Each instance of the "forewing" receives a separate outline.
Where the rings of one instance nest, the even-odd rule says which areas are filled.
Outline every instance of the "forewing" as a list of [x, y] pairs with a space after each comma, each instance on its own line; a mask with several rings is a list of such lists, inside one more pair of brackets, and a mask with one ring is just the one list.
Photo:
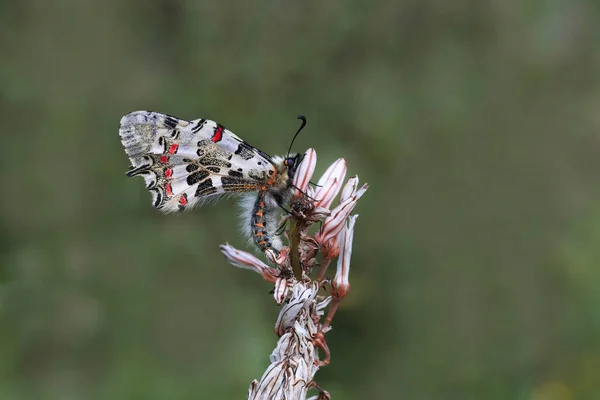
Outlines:
[[127, 174], [131, 176], [141, 175], [153, 197], [153, 206], [165, 212], [170, 212], [192, 207], [206, 199], [226, 194], [233, 194], [256, 190], [265, 184], [271, 176], [275, 174], [275, 169], [269, 156], [248, 144], [218, 123], [205, 119], [187, 121], [160, 113], [144, 111], [136, 111], [121, 118], [120, 132], [121, 140], [132, 165]]

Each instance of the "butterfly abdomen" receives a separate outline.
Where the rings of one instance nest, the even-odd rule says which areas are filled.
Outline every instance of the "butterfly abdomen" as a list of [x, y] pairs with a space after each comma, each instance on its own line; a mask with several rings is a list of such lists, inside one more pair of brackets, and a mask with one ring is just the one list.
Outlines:
[[252, 210], [252, 214], [250, 220], [250, 230], [253, 241], [260, 250], [264, 252], [268, 249], [272, 249], [277, 253], [281, 250], [282, 246], [281, 239], [276, 235], [277, 227], [277, 202], [267, 190], [261, 190], [258, 194]]

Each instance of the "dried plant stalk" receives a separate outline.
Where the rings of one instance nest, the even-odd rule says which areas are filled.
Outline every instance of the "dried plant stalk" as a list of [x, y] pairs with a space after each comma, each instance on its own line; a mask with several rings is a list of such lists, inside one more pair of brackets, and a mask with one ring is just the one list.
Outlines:
[[[274, 284], [274, 300], [282, 305], [274, 330], [280, 338], [270, 357], [271, 363], [259, 381], [255, 380], [249, 385], [248, 400], [305, 400], [309, 389], [316, 389], [319, 393], [309, 399], [330, 399], [329, 393], [318, 386], [315, 381], [316, 371], [330, 362], [330, 353], [324, 336], [331, 328], [331, 321], [341, 301], [349, 291], [350, 285], [348, 280], [354, 227], [358, 215], [350, 216], [358, 200], [369, 187], [365, 184], [358, 189], [358, 177], [353, 177], [342, 187], [346, 171], [346, 163], [342, 158], [333, 163], [319, 180], [315, 189], [309, 183], [316, 164], [316, 152], [309, 148], [292, 181], [297, 190], [292, 199], [290, 215], [286, 216], [289, 228], [286, 233], [291, 244], [278, 253], [268, 249], [265, 254], [274, 267], [267, 265], [252, 254], [238, 250], [226, 244], [221, 247], [222, 251], [233, 265], [255, 271], [261, 274], [265, 280]], [[327, 267], [337, 258], [336, 274], [333, 280], [325, 279]], [[321, 223], [320, 229], [312, 236], [308, 234], [309, 229], [316, 221]], [[329, 210], [340, 189], [341, 193], [338, 205]], [[316, 267], [318, 272], [315, 278], [311, 278]], [[323, 359], [319, 359], [319, 350], [323, 351]], [[324, 319], [326, 307], [331, 304]]]

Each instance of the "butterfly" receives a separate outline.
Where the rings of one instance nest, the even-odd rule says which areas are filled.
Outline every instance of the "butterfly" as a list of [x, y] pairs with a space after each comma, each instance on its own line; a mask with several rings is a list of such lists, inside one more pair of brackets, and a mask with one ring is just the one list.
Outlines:
[[[289, 200], [293, 192], [292, 179], [302, 159], [300, 154], [272, 157], [246, 142], [217, 122], [202, 118], [190, 121], [152, 111], [137, 111], [126, 115], [121, 119], [119, 132], [122, 143], [131, 163], [131, 167], [126, 174], [131, 177], [142, 176], [148, 189], [152, 195], [153, 206], [166, 213], [181, 211], [202, 203], [206, 200], [228, 195], [254, 192], [255, 196], [245, 196], [242, 201], [246, 229], [260, 250], [272, 249], [277, 255], [283, 246], [277, 234], [277, 220], [275, 211]], [[305, 117], [301, 117], [302, 125], [296, 134], [300, 132], [306, 123]]]

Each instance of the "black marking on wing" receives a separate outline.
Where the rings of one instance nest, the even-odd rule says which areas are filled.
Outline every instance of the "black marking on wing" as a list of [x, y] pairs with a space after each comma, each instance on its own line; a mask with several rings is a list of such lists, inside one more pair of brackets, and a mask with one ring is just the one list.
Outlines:
[[200, 148], [207, 147], [205, 146], [210, 146], [214, 143], [211, 140], [207, 139], [202, 139], [197, 142], [197, 146]]
[[166, 153], [167, 151], [167, 142], [163, 136], [160, 136], [158, 140], [158, 144], [163, 147], [163, 153]]
[[125, 174], [129, 177], [133, 177], [148, 172], [150, 169], [150, 165], [141, 165], [135, 168], [131, 167]]
[[147, 173], [142, 175], [147, 175], [151, 177], [151, 180], [145, 184], [146, 189], [150, 189], [155, 188], [158, 182], [155, 172], [150, 171]]
[[242, 144], [255, 153], [257, 153], [261, 156], [266, 160], [267, 160], [272, 164], [273, 164], [271, 156], [257, 148], [248, 143], [244, 141], [242, 141]]
[[186, 166], [186, 171], [190, 173], [191, 173], [198, 170], [200, 167], [199, 165], [194, 163], [191, 163]]
[[191, 186], [203, 180], [208, 177], [210, 173], [204, 170], [200, 170], [200, 171], [193, 173], [187, 177], [186, 182], [187, 184]]
[[174, 117], [170, 116], [167, 116], [164, 121], [165, 125], [166, 125], [173, 129], [177, 126], [178, 122], [178, 119]]
[[208, 169], [210, 167], [218, 167], [231, 168], [232, 164], [220, 158], [215, 157], [212, 155], [208, 154], [198, 159], [199, 163], [204, 166]]
[[213, 186], [212, 179], [206, 179], [199, 184], [196, 191], [195, 196], [198, 197], [204, 196], [216, 193], [217, 189]]
[[257, 171], [252, 169], [248, 171], [248, 175], [253, 179], [258, 181], [262, 181], [266, 180], [265, 172], [263, 171]]
[[202, 129], [202, 128], [206, 122], [206, 119], [202, 118], [204, 119], [200, 119], [194, 127], [192, 127], [192, 131], [193, 133], [197, 133], [198, 131]]
[[156, 198], [154, 203], [153, 206], [158, 209], [161, 204], [163, 199], [162, 193], [157, 189], [152, 189], [152, 191], [156, 194]]
[[246, 185], [248, 182], [244, 180], [239, 178], [227, 177], [222, 177], [221, 180], [222, 185], [224, 189], [230, 188], [233, 187], [240, 187], [238, 186]]
[[253, 158], [255, 154], [255, 150], [252, 146], [245, 142], [242, 142], [238, 147], [235, 153], [245, 160], [248, 160]]
[[[232, 170], [231, 169], [228, 173], [228, 175], [233, 176], [231, 177], [242, 178], [243, 176], [244, 175], [240, 172]], [[241, 170], [240, 168], [239, 170]]]
[[207, 166], [206, 169], [207, 170], [214, 173], [218, 173], [220, 172], [220, 168], [219, 167], [211, 166]]

